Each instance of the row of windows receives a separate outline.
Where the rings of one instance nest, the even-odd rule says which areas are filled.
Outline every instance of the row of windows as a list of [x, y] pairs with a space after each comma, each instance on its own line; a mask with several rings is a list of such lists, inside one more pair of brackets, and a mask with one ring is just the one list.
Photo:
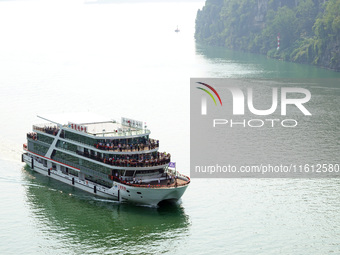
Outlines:
[[48, 149], [48, 147], [47, 147], [31, 140], [28, 140], [28, 150], [43, 156], [47, 153]]
[[78, 177], [78, 171], [76, 171], [72, 169], [68, 169], [68, 172], [73, 175]]
[[107, 143], [115, 145], [122, 144], [144, 144], [149, 140], [149, 136], [147, 135], [140, 137], [129, 138], [119, 139], [96, 139], [81, 135], [71, 132], [65, 130], [63, 134], [64, 138], [72, 140], [89, 145], [94, 146], [94, 144], [99, 143], [107, 144]]
[[54, 139], [55, 138], [52, 138], [48, 136], [38, 133], [37, 136], [37, 140], [45, 143], [52, 144], [52, 143]]
[[[107, 187], [110, 188], [112, 187], [113, 182], [106, 177], [108, 176], [102, 177], [98, 176], [98, 174], [94, 172], [92, 173], [86, 173], [85, 174], [83, 170], [82, 172], [83, 172], [85, 176], [85, 179], [102, 185]], [[68, 174], [70, 174], [74, 176], [79, 176], [79, 172], [69, 168], [62, 167], [62, 169], [63, 173]]]
[[118, 159], [122, 160], [129, 159], [141, 160], [143, 156], [143, 160], [144, 159], [150, 160], [152, 156], [155, 160], [158, 156], [158, 152], [154, 152], [150, 153], [136, 154], [131, 154], [127, 153], [122, 155], [121, 154], [117, 154], [111, 153], [112, 154], [102, 153], [98, 153], [96, 154], [102, 158], [104, 158], [108, 159], [113, 157], [116, 161]]
[[76, 141], [82, 143], [87, 144], [92, 146], [96, 143], [96, 139], [95, 139], [85, 136], [73, 133], [74, 132], [65, 131], [65, 138], [68, 139]]
[[59, 159], [65, 160], [74, 164], [79, 165], [79, 160], [78, 158], [73, 156], [59, 151], [55, 151], [53, 154], [53, 157], [55, 157]]
[[64, 142], [59, 140], [57, 143], [56, 147], [60, 148], [74, 152], [77, 152], [77, 145], [72, 144], [67, 142]]
[[91, 169], [95, 169], [95, 170], [105, 174], [107, 175], [111, 174], [111, 169], [97, 164], [89, 161], [80, 159], [82, 162], [81, 166], [82, 165]]
[[149, 136], [148, 135], [144, 135], [146, 136], [130, 138], [112, 139], [97, 139], [96, 142], [99, 143], [108, 144], [106, 143], [112, 144], [116, 146], [119, 144], [123, 145], [126, 144], [144, 144], [149, 140]]
[[85, 175], [85, 178], [93, 182], [100, 184], [109, 188], [113, 187], [112, 186], [112, 181], [108, 181], [97, 178], [90, 175]]
[[55, 151], [54, 156], [55, 158], [67, 161], [68, 162], [72, 163], [72, 165], [76, 167], [83, 166], [87, 168], [92, 169], [98, 172], [100, 172], [106, 175], [112, 174], [111, 173], [111, 169], [107, 167], [82, 159], [59, 151]]
[[[113, 157], [116, 159], [127, 159], [128, 156], [130, 158], [128, 159], [133, 159], [140, 160], [142, 156], [145, 159], [151, 159], [151, 155], [154, 158], [158, 157], [157, 156], [157, 152], [148, 153], [140, 154], [131, 154], [127, 153], [122, 155], [123, 154], [117, 154], [113, 152], [109, 154], [110, 153], [101, 153], [90, 150], [86, 148], [84, 148], [84, 153], [87, 154], [95, 156], [96, 155], [100, 157], [101, 158], [106, 158], [108, 159]], [[64, 142], [59, 140], [56, 146], [59, 148], [61, 148], [69, 151], [76, 152], [78, 151], [78, 146], [68, 142]], [[79, 138], [80, 140], [80, 135], [75, 134], [78, 140]], [[92, 142], [89, 139], [88, 142]], [[95, 144], [91, 144], [92, 146]], [[83, 135], [82, 138], [84, 138]], [[126, 140], [128, 139], [123, 139]]]

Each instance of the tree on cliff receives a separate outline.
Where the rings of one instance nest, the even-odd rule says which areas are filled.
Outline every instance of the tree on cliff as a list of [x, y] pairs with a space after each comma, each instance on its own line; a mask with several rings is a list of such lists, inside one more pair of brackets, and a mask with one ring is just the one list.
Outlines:
[[[228, 48], [248, 51], [265, 54], [271, 57], [304, 63], [310, 63], [320, 65], [329, 68], [340, 70], [340, 0], [227, 0], [206, 0], [205, 6], [197, 12], [195, 36], [196, 40], [203, 43], [228, 47]], [[277, 50], [277, 34], [280, 33], [280, 50]]]

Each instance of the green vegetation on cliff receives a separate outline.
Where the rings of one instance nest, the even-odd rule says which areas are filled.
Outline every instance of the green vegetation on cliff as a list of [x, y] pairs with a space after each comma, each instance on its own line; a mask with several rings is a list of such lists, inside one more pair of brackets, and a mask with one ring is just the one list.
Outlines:
[[[224, 46], [229, 48], [257, 53], [265, 54], [270, 57], [282, 59], [290, 61], [313, 64], [340, 71], [340, 0], [206, 0], [205, 6], [197, 12], [196, 23], [195, 37], [198, 42], [214, 45]], [[277, 39], [278, 33], [280, 36], [280, 49], [277, 51]]]

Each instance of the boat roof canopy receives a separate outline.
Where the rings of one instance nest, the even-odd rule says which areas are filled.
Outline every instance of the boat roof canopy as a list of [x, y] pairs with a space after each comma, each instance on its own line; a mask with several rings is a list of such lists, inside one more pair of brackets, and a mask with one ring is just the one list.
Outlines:
[[[143, 129], [141, 122], [137, 121], [139, 126], [130, 125], [130, 119], [122, 118], [122, 123], [119, 123], [113, 119], [96, 114], [87, 112], [83, 113], [70, 113], [54, 114], [50, 114], [38, 115], [39, 118], [59, 126], [62, 127], [67, 127], [71, 129], [76, 129], [76, 131], [82, 130], [86, 128], [86, 133], [93, 135], [114, 134], [115, 136], [122, 132], [137, 132]], [[134, 125], [135, 124], [134, 120], [132, 120]]]

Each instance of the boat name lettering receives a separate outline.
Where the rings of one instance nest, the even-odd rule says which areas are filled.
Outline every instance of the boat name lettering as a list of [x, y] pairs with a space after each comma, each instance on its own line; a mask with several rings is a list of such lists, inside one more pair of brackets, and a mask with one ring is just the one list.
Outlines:
[[87, 133], [87, 127], [85, 126], [70, 122], [68, 122], [68, 127], [74, 130], [83, 132]]
[[126, 191], [126, 187], [120, 185], [117, 187], [121, 190], [122, 190]]
[[136, 128], [143, 129], [143, 121], [139, 121], [127, 118], [122, 117], [121, 119], [121, 123], [124, 125]]

